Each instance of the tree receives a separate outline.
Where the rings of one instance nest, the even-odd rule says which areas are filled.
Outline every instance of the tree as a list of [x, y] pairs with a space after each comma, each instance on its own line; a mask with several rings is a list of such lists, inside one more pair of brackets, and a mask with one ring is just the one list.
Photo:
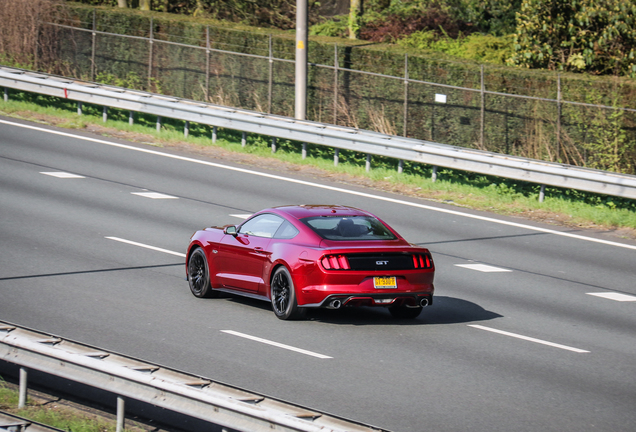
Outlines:
[[139, 0], [139, 6], [140, 10], [147, 11], [151, 10], [150, 9], [150, 5], [151, 1], [149, 0]]
[[520, 11], [517, 15], [517, 22], [514, 45], [515, 52], [509, 63], [532, 68], [545, 68], [553, 70], [585, 71], [591, 73], [636, 76], [636, 0], [523, 0]]
[[127, 0], [118, 0], [117, 3], [119, 8], [126, 8], [128, 7]]

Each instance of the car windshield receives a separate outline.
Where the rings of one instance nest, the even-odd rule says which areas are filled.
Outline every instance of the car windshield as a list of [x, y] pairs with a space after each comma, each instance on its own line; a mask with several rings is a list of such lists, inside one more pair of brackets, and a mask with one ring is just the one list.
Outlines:
[[385, 226], [378, 220], [374, 218], [366, 216], [322, 216], [318, 217], [310, 217], [302, 219], [301, 221], [322, 237], [329, 240], [343, 241], [348, 240], [395, 240], [396, 236]]

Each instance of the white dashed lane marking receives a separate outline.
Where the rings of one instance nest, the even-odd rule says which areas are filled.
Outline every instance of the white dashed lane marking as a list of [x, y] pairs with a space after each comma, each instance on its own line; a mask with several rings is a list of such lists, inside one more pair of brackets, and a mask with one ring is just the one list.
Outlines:
[[178, 199], [177, 197], [164, 194], [155, 192], [132, 192], [131, 194], [148, 198], [155, 199]]
[[186, 255], [182, 253], [169, 250], [153, 246], [124, 239], [116, 237], [104, 237], [107, 239], [112, 240], [131, 245], [148, 249], [177, 256], [181, 257], [185, 257]]
[[321, 354], [287, 345], [261, 338], [230, 330], [221, 330], [221, 332], [251, 340], [284, 349], [315, 357], [322, 359], [330, 359], [334, 357], [332, 357]]
[[465, 268], [482, 272], [512, 272], [512, 270], [500, 268], [483, 264], [457, 264], [454, 266]]
[[40, 174], [46, 175], [58, 178], [67, 179], [75, 179], [86, 178], [83, 176], [66, 172], [40, 172]]
[[547, 341], [526, 336], [518, 334], [496, 329], [484, 326], [478, 325], [467, 325], [470, 327], [491, 332], [515, 338], [527, 341], [549, 346], [578, 353], [589, 353], [590, 351], [580, 349]]
[[611, 292], [603, 292], [599, 293], [586, 293], [586, 294], [603, 298], [620, 302], [636, 302], [636, 296], [633, 296], [619, 293]]

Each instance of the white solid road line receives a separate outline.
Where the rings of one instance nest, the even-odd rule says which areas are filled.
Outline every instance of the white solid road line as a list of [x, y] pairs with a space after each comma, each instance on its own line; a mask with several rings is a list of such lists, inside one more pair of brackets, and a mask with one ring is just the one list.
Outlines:
[[160, 193], [154, 192], [131, 192], [132, 195], [135, 195], [147, 198], [154, 199], [178, 199], [177, 197]]
[[433, 211], [504, 225], [540, 232], [618, 247], [636, 250], [636, 246], [564, 232], [544, 228], [536, 227], [514, 222], [495, 219], [490, 217], [480, 216], [449, 209], [439, 208], [422, 204], [350, 190], [320, 184], [251, 170], [243, 168], [229, 166], [182, 156], [159, 152], [159, 151], [131, 146], [94, 138], [85, 137], [69, 133], [6, 121], [0, 119], [1, 123], [57, 135], [64, 136], [144, 153], [224, 169], [283, 181], [362, 197]]
[[296, 352], [315, 357], [322, 359], [330, 359], [334, 357], [332, 357], [306, 350], [275, 342], [265, 339], [257, 337], [234, 331], [230, 330], [221, 330], [221, 332], [266, 344]]
[[574, 352], [579, 353], [588, 353], [591, 351], [588, 351], [563, 345], [550, 342], [534, 338], [521, 335], [492, 328], [479, 325], [467, 325], [470, 327], [487, 331], [508, 336], [532, 342], [541, 344]]
[[156, 247], [149, 245], [128, 240], [116, 237], [107, 236], [106, 239], [108, 239], [128, 244], [148, 249], [165, 253], [185, 258], [185, 254]]

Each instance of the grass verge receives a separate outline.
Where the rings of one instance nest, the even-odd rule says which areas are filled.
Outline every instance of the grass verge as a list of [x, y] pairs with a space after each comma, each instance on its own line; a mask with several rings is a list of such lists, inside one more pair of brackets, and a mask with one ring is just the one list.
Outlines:
[[307, 156], [304, 160], [301, 155], [301, 143], [278, 139], [276, 153], [272, 153], [270, 137], [248, 134], [245, 147], [241, 144], [242, 134], [238, 131], [219, 129], [216, 144], [211, 141], [212, 128], [206, 125], [190, 124], [188, 138], [184, 137], [184, 122], [165, 118], [160, 131], [156, 131], [156, 117], [135, 113], [134, 125], [128, 124], [128, 111], [109, 109], [107, 122], [102, 121], [102, 107], [84, 104], [81, 115], [77, 115], [77, 103], [64, 99], [12, 91], [9, 102], [0, 102], [0, 114], [62, 127], [81, 130], [161, 147], [170, 147], [209, 156], [281, 171], [294, 172], [338, 182], [357, 184], [377, 189], [504, 215], [515, 216], [568, 227], [608, 231], [619, 237], [636, 239], [636, 201], [609, 196], [553, 187], [546, 187], [544, 203], [538, 201], [540, 185], [449, 169], [439, 169], [436, 182], [432, 180], [433, 167], [406, 161], [403, 172], [398, 174], [396, 160], [374, 156], [370, 173], [365, 170], [366, 154], [340, 150], [338, 166], [334, 166], [333, 150], [314, 145], [307, 145]]

